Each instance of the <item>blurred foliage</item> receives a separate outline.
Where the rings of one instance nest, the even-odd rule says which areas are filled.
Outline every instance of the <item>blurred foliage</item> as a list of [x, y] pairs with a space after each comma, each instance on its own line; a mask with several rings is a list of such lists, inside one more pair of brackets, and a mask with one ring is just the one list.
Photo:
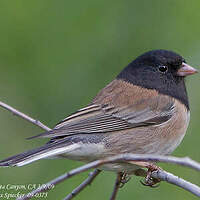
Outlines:
[[[199, 10], [200, 4], [198, 0], [189, 1], [183, 0], [167, 0], [163, 1], [157, 0], [141, 1], [131, 0], [124, 1], [116, 0], [108, 1], [104, 0], [98, 1], [89, 0], [63, 1], [42, 0], [27, 1], [23, 0], [13, 1], [0, 0], [0, 84], [1, 100], [7, 103], [52, 127], [60, 120], [83, 106], [88, 104], [98, 91], [117, 75], [123, 67], [143, 52], [153, 49], [167, 49], [176, 51], [185, 57], [188, 63], [195, 67], [199, 68], [200, 60], [200, 28], [199, 24], [200, 14]], [[41, 184], [71, 169], [80, 165], [80, 163], [68, 160], [43, 160], [21, 168], [6, 168], [0, 169], [0, 185], [11, 184], [21, 185], [35, 183]], [[5, 110], [0, 109], [1, 140], [0, 145], [0, 159], [44, 144], [45, 140], [36, 140], [26, 141], [25, 138], [41, 132], [42, 130], [12, 115]], [[200, 161], [200, 150], [199, 145], [200, 139], [199, 128], [200, 108], [199, 104], [200, 98], [199, 87], [200, 79], [198, 74], [189, 78], [187, 82], [188, 93], [190, 98], [191, 120], [189, 128], [183, 142], [173, 154], [177, 156], [189, 156], [194, 159]], [[133, 177], [129, 183], [121, 189], [118, 199], [141, 199], [145, 200], [166, 199], [176, 200], [189, 199], [197, 199], [191, 194], [174, 186], [164, 183], [157, 189], [153, 189], [141, 186], [137, 177]], [[105, 172], [97, 178], [93, 184], [79, 195], [76, 199], [108, 199], [111, 193], [115, 177], [113, 173]], [[58, 186], [52, 191], [48, 193], [48, 200], [61, 199], [83, 180], [88, 175], [85, 173], [71, 179]], [[200, 185], [200, 174], [192, 170], [177, 166], [162, 164], [163, 168], [195, 183]], [[0, 190], [0, 193], [17, 193], [12, 190], [8, 191]], [[21, 189], [21, 193], [28, 192]]]

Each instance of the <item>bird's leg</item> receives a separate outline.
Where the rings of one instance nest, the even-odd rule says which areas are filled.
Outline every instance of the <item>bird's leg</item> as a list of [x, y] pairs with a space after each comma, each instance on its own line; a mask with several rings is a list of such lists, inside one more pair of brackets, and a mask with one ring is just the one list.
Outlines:
[[120, 188], [121, 188], [132, 178], [125, 172], [123, 172], [123, 173], [120, 183], [121, 181]]

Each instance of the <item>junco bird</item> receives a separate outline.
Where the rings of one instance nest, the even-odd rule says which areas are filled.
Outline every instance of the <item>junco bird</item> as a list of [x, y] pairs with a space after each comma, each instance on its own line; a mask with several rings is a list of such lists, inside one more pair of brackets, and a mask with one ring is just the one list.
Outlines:
[[[87, 162], [123, 153], [148, 154], [155, 154], [166, 155], [172, 153], [182, 140], [186, 132], [190, 117], [189, 104], [184, 79], [188, 75], [195, 74], [197, 70], [188, 65], [184, 59], [179, 55], [171, 51], [163, 50], [153, 50], [142, 55], [137, 58], [126, 67], [114, 80], [101, 90], [89, 105], [79, 110], [66, 118], [56, 125], [52, 130], [33, 137], [31, 138], [50, 138], [49, 142], [43, 146], [8, 158], [4, 160], [0, 161], [0, 166], [22, 166], [43, 158], [58, 157]], [[127, 173], [135, 170], [138, 166], [122, 164], [107, 164], [101, 168], [118, 172], [126, 171]]]

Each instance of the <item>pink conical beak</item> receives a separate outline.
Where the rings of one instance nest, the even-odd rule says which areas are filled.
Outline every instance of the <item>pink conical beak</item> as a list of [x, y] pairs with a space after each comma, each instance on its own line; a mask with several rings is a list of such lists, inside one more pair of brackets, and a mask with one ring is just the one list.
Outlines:
[[180, 76], [186, 76], [191, 75], [199, 72], [196, 70], [196, 69], [185, 63], [182, 63], [182, 65], [180, 69], [178, 70], [177, 75]]

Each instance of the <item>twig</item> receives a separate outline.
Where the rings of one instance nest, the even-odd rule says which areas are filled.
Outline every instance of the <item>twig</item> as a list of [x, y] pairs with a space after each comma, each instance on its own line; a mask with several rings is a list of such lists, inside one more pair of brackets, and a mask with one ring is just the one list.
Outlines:
[[34, 119], [23, 113], [4, 103], [0, 101], [0, 106], [13, 113], [13, 114], [18, 116], [36, 125], [45, 130], [50, 131], [51, 129], [39, 121]]
[[[179, 158], [171, 156], [152, 155], [138, 154], [122, 154], [120, 155], [111, 157], [107, 158], [107, 159], [94, 161], [90, 163], [84, 165], [78, 168], [71, 170], [71, 171], [56, 178], [47, 183], [46, 185], [57, 185], [57, 184], [66, 180], [71, 177], [80, 173], [88, 170], [92, 168], [97, 168], [102, 165], [104, 164], [117, 162], [138, 161], [153, 161], [160, 162], [177, 164], [189, 167], [200, 171], [200, 164], [188, 158]], [[186, 190], [200, 197], [200, 187], [199, 187], [195, 185], [196, 188], [195, 191], [191, 188], [191, 183], [188, 183], [190, 182], [184, 180], [184, 183], [182, 180], [184, 179], [179, 179], [179, 181], [174, 181], [178, 178], [172, 174], [171, 173], [171, 178], [174, 180], [173, 183], [174, 184], [185, 189]], [[38, 193], [49, 190], [51, 188], [47, 187], [40, 187], [35, 190], [34, 190], [23, 197], [21, 198], [16, 199], [18, 200], [25, 200], [29, 199]], [[168, 178], [163, 178], [163, 170], [158, 170], [159, 172], [155, 178], [168, 182]], [[165, 172], [166, 175], [169, 172]], [[171, 182], [168, 183], [172, 183], [172, 180]]]
[[115, 156], [110, 157], [100, 162], [106, 162], [104, 163], [110, 162], [108, 163], [117, 162], [121, 162], [136, 161], [140, 161], [155, 162], [159, 162], [176, 164], [180, 165], [194, 169], [198, 171], [200, 171], [200, 163], [197, 162], [193, 160], [188, 157], [184, 157], [180, 158], [181, 157], [167, 156], [158, 155], [146, 154], [131, 154], [127, 153], [129, 154], [122, 154]]
[[116, 177], [115, 183], [114, 186], [113, 191], [111, 195], [110, 200], [115, 200], [116, 198], [117, 193], [120, 187], [121, 182], [123, 174], [124, 173], [118, 173]]
[[92, 173], [91, 171], [87, 179], [84, 181], [76, 188], [68, 195], [62, 200], [70, 200], [76, 196], [78, 194], [86, 187], [91, 184], [91, 183], [101, 171], [97, 169], [95, 169]]
[[151, 177], [159, 179], [180, 187], [190, 192], [199, 197], [200, 197], [200, 187], [181, 178], [163, 170], [160, 170], [156, 171], [152, 172], [152, 173]]

